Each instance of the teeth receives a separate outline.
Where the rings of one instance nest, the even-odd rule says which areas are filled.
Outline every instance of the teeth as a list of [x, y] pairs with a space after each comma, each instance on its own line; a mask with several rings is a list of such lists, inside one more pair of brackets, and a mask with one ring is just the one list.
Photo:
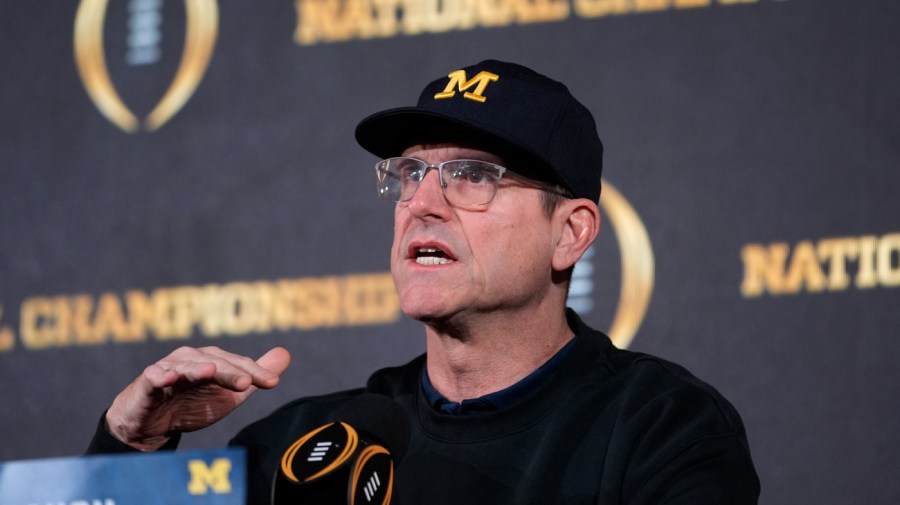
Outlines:
[[427, 257], [417, 257], [416, 262], [421, 265], [441, 265], [448, 264], [452, 262], [450, 259], [431, 256]]
[[445, 265], [453, 262], [454, 261], [446, 257], [441, 249], [434, 247], [422, 247], [417, 250], [416, 262], [421, 265]]

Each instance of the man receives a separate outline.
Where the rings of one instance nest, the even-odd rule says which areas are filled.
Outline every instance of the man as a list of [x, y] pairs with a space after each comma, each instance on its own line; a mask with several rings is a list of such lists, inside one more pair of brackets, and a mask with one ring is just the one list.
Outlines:
[[[325, 422], [338, 408], [365, 391], [394, 398], [411, 424], [408, 449], [398, 468], [393, 488], [397, 502], [409, 504], [748, 504], [757, 502], [759, 487], [740, 417], [716, 391], [677, 366], [659, 359], [614, 348], [606, 336], [590, 328], [564, 306], [572, 267], [599, 234], [602, 147], [592, 116], [561, 84], [519, 65], [488, 60], [438, 79], [424, 88], [417, 106], [388, 110], [363, 119], [355, 133], [361, 146], [385, 160], [376, 164], [379, 196], [396, 203], [391, 268], [404, 314], [425, 324], [427, 354], [404, 366], [374, 372], [365, 388], [295, 401], [240, 432], [233, 442], [249, 449], [250, 503], [266, 503], [282, 453], [301, 435]], [[179, 433], [203, 428], [227, 415], [257, 388], [273, 388], [291, 359], [284, 349], [273, 349], [256, 361], [214, 348], [181, 348], [150, 367], [115, 399], [89, 451], [154, 450], [175, 446]]]

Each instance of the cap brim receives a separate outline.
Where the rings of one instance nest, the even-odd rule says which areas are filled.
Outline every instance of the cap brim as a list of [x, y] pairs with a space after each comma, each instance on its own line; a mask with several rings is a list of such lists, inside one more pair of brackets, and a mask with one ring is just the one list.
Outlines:
[[[536, 153], [518, 144], [512, 136], [472, 120], [464, 120], [430, 110], [417, 107], [401, 107], [380, 112], [363, 119], [356, 128], [355, 137], [360, 146], [380, 158], [387, 158], [399, 156], [408, 148], [416, 145], [453, 142], [463, 144], [493, 152], [510, 162], [517, 161], [526, 161], [530, 163], [508, 168], [522, 175], [540, 180], [547, 180], [549, 163]], [[528, 166], [535, 163], [540, 166]]]

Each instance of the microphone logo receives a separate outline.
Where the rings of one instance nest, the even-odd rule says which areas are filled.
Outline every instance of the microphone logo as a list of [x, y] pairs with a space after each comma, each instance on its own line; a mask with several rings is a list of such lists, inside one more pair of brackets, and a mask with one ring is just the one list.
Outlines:
[[[372, 445], [365, 448], [358, 458], [352, 475], [351, 486], [350, 505], [361, 503], [367, 504], [372, 503], [384, 505], [389, 504], [393, 489], [393, 464], [391, 455], [386, 449], [378, 445]], [[388, 484], [382, 485], [382, 475], [387, 477], [383, 479]], [[361, 498], [365, 498], [364, 502]]]
[[302, 497], [315, 497], [323, 503], [334, 500], [352, 505], [389, 505], [392, 496], [394, 471], [393, 456], [386, 448], [369, 440], [361, 440], [360, 435], [352, 426], [343, 422], [332, 422], [311, 431], [293, 443], [282, 456], [280, 468], [274, 484], [275, 503], [297, 502]]
[[330, 448], [333, 446], [332, 442], [318, 442], [307, 460], [307, 461], [311, 462], [318, 461], [323, 461], [325, 456]]
[[343, 420], [330, 422], [307, 433], [290, 445], [283, 454], [272, 481], [272, 504], [277, 505], [293, 505], [299, 503], [324, 503], [354, 505], [389, 505], [392, 499], [396, 463], [403, 457], [409, 444], [410, 429], [406, 414], [399, 404], [386, 396], [367, 393], [354, 398], [339, 408], [332, 418]]
[[[355, 429], [343, 422], [335, 422], [323, 426], [306, 434], [291, 445], [281, 458], [281, 470], [284, 476], [293, 483], [302, 484], [311, 482], [330, 473], [347, 462], [356, 451], [359, 443], [359, 436]], [[297, 458], [298, 452], [302, 456]]]

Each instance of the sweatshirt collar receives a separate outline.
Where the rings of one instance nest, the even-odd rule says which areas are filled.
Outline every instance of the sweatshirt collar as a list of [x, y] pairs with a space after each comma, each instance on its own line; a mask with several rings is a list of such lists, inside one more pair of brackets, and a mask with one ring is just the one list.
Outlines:
[[423, 367], [421, 378], [421, 386], [428, 403], [437, 411], [445, 414], [458, 415], [495, 411], [510, 405], [525, 397], [538, 388], [557, 370], [575, 344], [577, 336], [572, 339], [547, 361], [537, 369], [516, 383], [504, 389], [473, 399], [465, 399], [460, 402], [453, 402], [447, 399], [436, 390], [428, 378], [427, 367]]

